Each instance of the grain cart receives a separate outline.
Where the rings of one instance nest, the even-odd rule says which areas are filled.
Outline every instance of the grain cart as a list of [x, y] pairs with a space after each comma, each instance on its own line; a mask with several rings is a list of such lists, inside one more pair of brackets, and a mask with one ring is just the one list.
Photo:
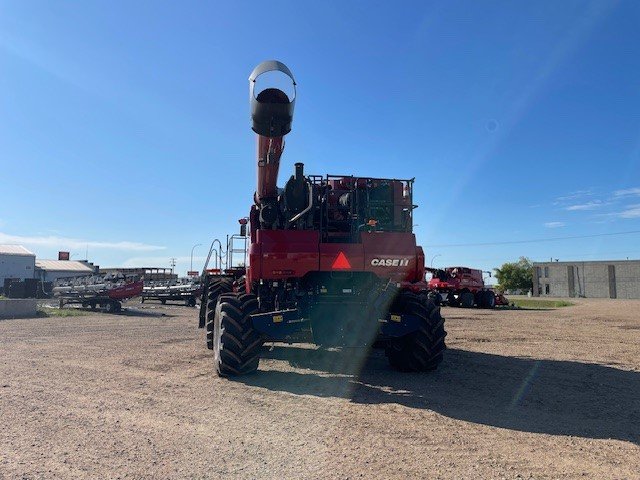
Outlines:
[[[249, 77], [252, 129], [257, 135], [257, 187], [249, 216], [250, 238], [244, 291], [219, 295], [215, 306], [207, 305], [206, 315], [213, 323], [213, 346], [216, 370], [220, 376], [246, 374], [257, 371], [262, 344], [266, 341], [311, 341], [323, 347], [370, 347], [375, 343], [384, 346], [391, 366], [404, 371], [423, 371], [435, 369], [442, 360], [446, 334], [439, 307], [419, 293], [426, 292], [424, 254], [413, 233], [413, 180], [337, 175], [305, 175], [303, 163], [296, 163], [293, 173], [281, 190], [276, 185], [280, 160], [284, 147], [284, 136], [290, 133], [294, 110], [296, 85], [290, 70], [279, 61], [267, 61], [257, 66]], [[280, 88], [257, 89], [257, 82], [266, 72], [280, 72], [291, 82], [291, 91], [288, 95]]]

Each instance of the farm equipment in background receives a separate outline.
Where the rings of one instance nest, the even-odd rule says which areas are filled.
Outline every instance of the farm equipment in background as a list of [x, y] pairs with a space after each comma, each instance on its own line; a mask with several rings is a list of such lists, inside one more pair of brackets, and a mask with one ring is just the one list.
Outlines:
[[504, 295], [486, 287], [483, 276], [484, 271], [465, 267], [447, 267], [443, 268], [425, 268], [427, 272], [433, 274], [428, 283], [428, 294], [437, 304], [458, 307], [470, 308], [475, 306], [479, 308], [493, 308], [498, 305], [509, 305], [508, 301]]
[[[420, 292], [426, 292], [424, 254], [413, 233], [413, 179], [305, 175], [303, 163], [296, 163], [294, 171], [282, 190], [276, 186], [280, 159], [284, 149], [284, 137], [291, 131], [297, 86], [290, 70], [281, 62], [269, 61], [258, 65], [250, 75], [251, 116], [257, 139], [257, 187], [249, 216], [248, 264], [245, 275], [227, 278], [229, 268], [211, 274], [205, 291], [201, 319], [211, 324], [211, 335], [206, 338], [213, 349], [217, 373], [222, 376], [246, 374], [257, 371], [262, 344], [266, 341], [310, 341], [325, 347], [366, 347], [365, 354], [374, 343], [384, 346], [390, 365], [402, 371], [425, 371], [437, 368], [443, 357], [446, 334], [439, 307]], [[289, 95], [279, 88], [256, 88], [264, 73], [284, 75], [291, 87]]]
[[153, 300], [160, 301], [163, 305], [170, 301], [178, 301], [184, 303], [185, 306], [196, 307], [197, 300], [201, 296], [202, 290], [202, 286], [199, 281], [191, 279], [187, 282], [175, 281], [154, 281], [150, 284], [146, 284], [142, 292], [141, 303], [144, 303], [149, 300]]
[[66, 304], [80, 304], [84, 307], [94, 309], [98, 307], [109, 313], [115, 313], [121, 310], [123, 300], [139, 296], [143, 293], [144, 283], [137, 275], [127, 275], [110, 273], [103, 275], [95, 275], [58, 280], [53, 288], [53, 296], [59, 299], [59, 304], [61, 308]]

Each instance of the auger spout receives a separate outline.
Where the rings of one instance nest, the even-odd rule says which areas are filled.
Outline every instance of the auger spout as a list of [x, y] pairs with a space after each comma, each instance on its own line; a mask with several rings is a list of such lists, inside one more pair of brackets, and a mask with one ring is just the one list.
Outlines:
[[[278, 193], [276, 184], [278, 175], [280, 158], [284, 149], [284, 138], [291, 130], [295, 101], [296, 84], [293, 75], [286, 65], [278, 61], [273, 60], [261, 63], [252, 72], [249, 78], [250, 86], [250, 99], [252, 123], [252, 129], [257, 135], [257, 183], [255, 199], [261, 211], [261, 220], [268, 224], [273, 222], [277, 213], [274, 204]], [[261, 75], [274, 71], [280, 72], [287, 76], [292, 83], [292, 94], [287, 95], [282, 89], [274, 87], [259, 89], [255, 85]]]

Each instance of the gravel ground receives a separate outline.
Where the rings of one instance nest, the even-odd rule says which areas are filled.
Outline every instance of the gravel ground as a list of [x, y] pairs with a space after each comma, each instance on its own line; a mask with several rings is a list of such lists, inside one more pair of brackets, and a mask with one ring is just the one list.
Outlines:
[[427, 374], [405, 374], [391, 371], [381, 350], [364, 359], [358, 352], [317, 351], [310, 346], [266, 346], [258, 374], [232, 381], [214, 377], [211, 354], [204, 345], [204, 332], [197, 329], [196, 309], [132, 304], [124, 314], [0, 321], [0, 478], [575, 478], [628, 479], [640, 477], [640, 301], [580, 300], [576, 306], [552, 310], [469, 310], [446, 308], [449, 350], [439, 371]]

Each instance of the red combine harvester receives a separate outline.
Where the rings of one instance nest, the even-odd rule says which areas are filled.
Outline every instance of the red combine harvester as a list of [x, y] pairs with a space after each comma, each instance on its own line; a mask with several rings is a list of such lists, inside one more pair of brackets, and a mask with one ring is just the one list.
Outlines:
[[473, 269], [466, 267], [447, 267], [442, 269], [426, 268], [426, 271], [432, 273], [432, 277], [428, 284], [428, 296], [438, 304], [469, 308], [476, 306], [480, 308], [493, 308], [497, 305], [508, 305], [508, 301], [504, 296], [485, 286], [482, 270]]
[[[423, 371], [435, 369], [442, 360], [446, 334], [439, 307], [419, 293], [426, 292], [424, 254], [413, 233], [413, 179], [390, 179], [334, 175], [304, 175], [303, 163], [296, 163], [294, 173], [280, 190], [276, 185], [285, 136], [290, 132], [293, 118], [296, 85], [290, 70], [277, 60], [259, 64], [250, 76], [251, 115], [257, 139], [257, 188], [249, 215], [250, 239], [244, 292], [220, 293], [217, 283], [208, 286], [208, 298], [215, 297], [217, 302], [206, 302], [205, 318], [212, 323], [212, 339], [216, 370], [222, 376], [245, 374], [257, 371], [262, 344], [266, 341], [310, 341], [325, 347], [371, 347], [374, 343], [384, 346], [391, 366], [404, 371]], [[283, 74], [292, 87], [289, 95], [279, 88], [257, 89], [256, 82], [266, 72]]]

